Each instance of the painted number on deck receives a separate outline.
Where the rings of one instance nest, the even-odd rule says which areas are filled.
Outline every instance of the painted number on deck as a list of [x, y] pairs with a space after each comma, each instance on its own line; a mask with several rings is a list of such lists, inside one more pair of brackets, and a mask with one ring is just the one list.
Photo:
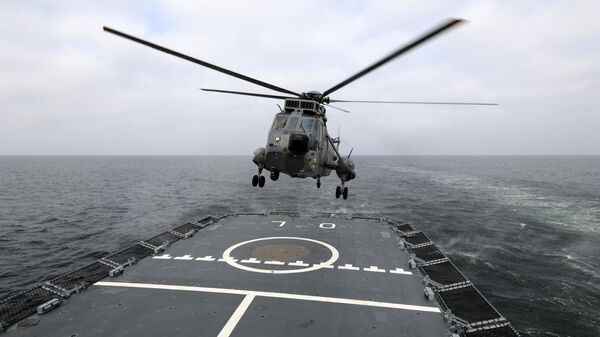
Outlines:
[[319, 223], [319, 228], [326, 229], [332, 229], [336, 227], [337, 226], [333, 223], [321, 223], [320, 225]]
[[272, 221], [272, 223], [280, 223], [279, 226], [279, 227], [283, 227], [285, 225], [286, 221]]

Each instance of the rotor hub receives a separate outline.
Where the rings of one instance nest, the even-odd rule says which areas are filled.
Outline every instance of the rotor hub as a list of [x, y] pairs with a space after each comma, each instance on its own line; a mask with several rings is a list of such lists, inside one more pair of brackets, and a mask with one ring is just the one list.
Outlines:
[[314, 100], [321, 103], [322, 101], [323, 103], [323, 96], [321, 92], [313, 90], [314, 91], [304, 92], [302, 93], [302, 97], [306, 99]]

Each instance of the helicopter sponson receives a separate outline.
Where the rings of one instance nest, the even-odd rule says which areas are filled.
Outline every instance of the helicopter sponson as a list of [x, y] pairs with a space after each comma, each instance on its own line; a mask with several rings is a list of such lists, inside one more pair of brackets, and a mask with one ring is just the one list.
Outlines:
[[339, 178], [343, 181], [348, 181], [353, 179], [357, 177], [354, 170], [355, 168], [353, 160], [349, 158], [340, 158], [338, 166], [336, 169], [336, 173]]

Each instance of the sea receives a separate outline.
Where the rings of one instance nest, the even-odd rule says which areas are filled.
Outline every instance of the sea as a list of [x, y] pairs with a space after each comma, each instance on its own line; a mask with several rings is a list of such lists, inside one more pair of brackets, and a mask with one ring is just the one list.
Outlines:
[[294, 179], [283, 175], [275, 183], [268, 179], [263, 189], [250, 186], [256, 168], [248, 156], [0, 156], [0, 299], [59, 274], [91, 262], [136, 241], [172, 228], [176, 224], [206, 216], [246, 211], [290, 210], [305, 214], [328, 212], [337, 214], [372, 213], [408, 221], [426, 232], [523, 336], [600, 336], [600, 156], [354, 156], [358, 177], [349, 183], [349, 200], [336, 199], [333, 194], [338, 181], [335, 175], [323, 178], [320, 190], [313, 179]]

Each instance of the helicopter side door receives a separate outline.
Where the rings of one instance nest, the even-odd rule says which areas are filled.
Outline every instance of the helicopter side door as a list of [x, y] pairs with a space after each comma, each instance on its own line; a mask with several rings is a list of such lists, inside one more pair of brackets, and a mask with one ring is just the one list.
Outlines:
[[323, 122], [319, 120], [319, 128], [320, 136], [319, 134], [320, 145], [319, 162], [319, 166], [321, 171], [320, 176], [328, 176], [330, 173], [330, 169], [327, 164], [333, 162], [335, 157], [335, 153], [332, 146], [328, 140], [328, 136], [327, 129]]

